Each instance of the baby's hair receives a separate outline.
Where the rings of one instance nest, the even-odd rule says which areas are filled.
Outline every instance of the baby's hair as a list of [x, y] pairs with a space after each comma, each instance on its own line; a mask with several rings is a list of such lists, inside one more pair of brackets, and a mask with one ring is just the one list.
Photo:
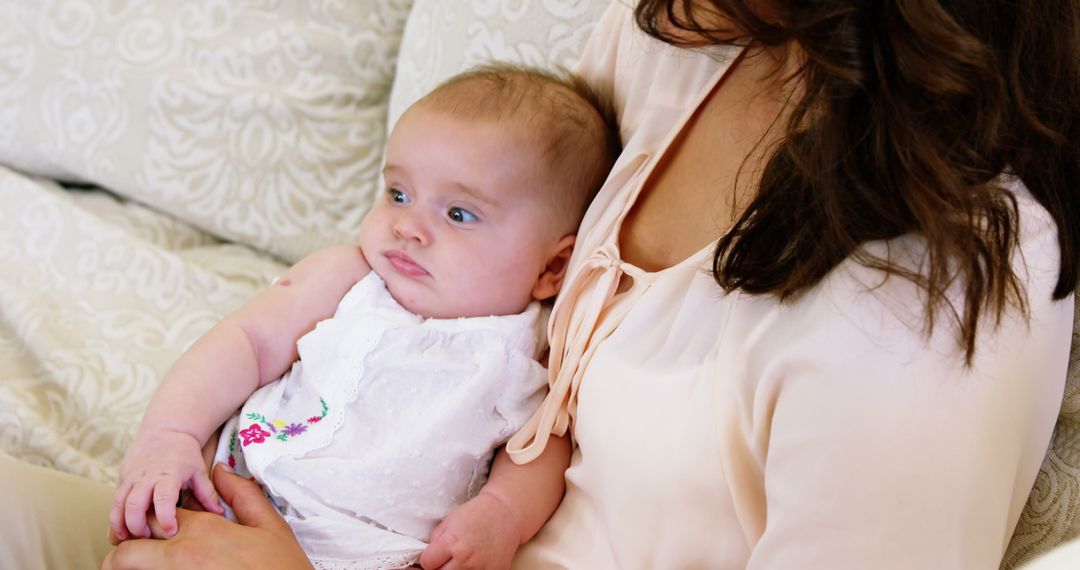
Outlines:
[[576, 228], [586, 208], [602, 185], [621, 150], [621, 143], [613, 109], [608, 96], [599, 92], [580, 77], [566, 71], [553, 72], [541, 69], [503, 63], [495, 63], [478, 66], [448, 79], [423, 98], [418, 104], [430, 104], [441, 110], [466, 119], [505, 121], [524, 127], [543, 153], [547, 168], [561, 192], [560, 211], [572, 218], [571, 232]]

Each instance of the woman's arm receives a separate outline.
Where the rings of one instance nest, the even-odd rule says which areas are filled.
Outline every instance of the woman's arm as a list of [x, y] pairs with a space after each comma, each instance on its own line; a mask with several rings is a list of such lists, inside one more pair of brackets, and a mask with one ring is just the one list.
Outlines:
[[523, 465], [514, 464], [502, 448], [496, 455], [488, 482], [477, 496], [451, 513], [432, 533], [429, 545], [419, 561], [426, 570], [438, 569], [452, 560], [455, 568], [472, 569], [507, 568], [517, 548], [535, 535], [559, 505], [565, 488], [564, 473], [569, 464], [571, 451], [569, 437], [551, 437], [543, 452], [531, 462]]
[[112, 528], [119, 539], [150, 534], [145, 515], [152, 503], [159, 520], [168, 533], [175, 532], [175, 503], [181, 489], [190, 487], [204, 507], [214, 512], [222, 512], [206, 472], [201, 450], [211, 435], [258, 387], [280, 376], [297, 358], [296, 340], [331, 314], [350, 287], [370, 270], [357, 246], [341, 246], [317, 252], [290, 268], [274, 285], [221, 321], [192, 345], [170, 368], [147, 408], [138, 433], [121, 466], [116, 496], [109, 515]]
[[[783, 359], [769, 359], [756, 392], [761, 455], [766, 504], [762, 530], [746, 568], [997, 568], [1043, 459], [1060, 406], [1068, 358], [1073, 300], [1051, 301], [1051, 292], [1057, 276], [1056, 234], [1051, 223], [1022, 198], [1023, 253], [1013, 256], [1019, 276], [1026, 288], [1028, 317], [1011, 308], [997, 325], [989, 319], [980, 326], [974, 362], [966, 368], [952, 325], [942, 316], [928, 339], [920, 326], [921, 292], [908, 281], [894, 277], [883, 283], [879, 274], [859, 266], [843, 266], [819, 288], [812, 311], [784, 316], [786, 330], [800, 330], [800, 339], [783, 349]], [[783, 345], [781, 337], [762, 339], [762, 355]]]

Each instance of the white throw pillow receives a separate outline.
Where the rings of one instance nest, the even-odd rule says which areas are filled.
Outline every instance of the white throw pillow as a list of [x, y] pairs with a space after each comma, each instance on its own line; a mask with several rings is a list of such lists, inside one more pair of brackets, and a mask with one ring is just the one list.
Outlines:
[[226, 239], [243, 242], [293, 261], [316, 247], [351, 240], [376, 188], [385, 135], [386, 106], [400, 37], [412, 0], [191, 0], [172, 2], [145, 0], [0, 0], [0, 163], [34, 174], [95, 184], [162, 210]]
[[406, 108], [445, 79], [474, 65], [493, 61], [510, 62], [551, 69], [559, 67], [573, 68], [594, 25], [610, 2], [602, 0], [416, 0], [406, 25], [390, 100], [389, 123], [391, 128]]

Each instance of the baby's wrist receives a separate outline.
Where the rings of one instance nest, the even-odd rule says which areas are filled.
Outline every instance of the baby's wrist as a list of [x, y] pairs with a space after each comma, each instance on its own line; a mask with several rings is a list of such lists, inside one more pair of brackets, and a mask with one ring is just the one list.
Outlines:
[[142, 426], [136, 437], [136, 442], [153, 447], [161, 445], [173, 444], [177, 442], [190, 440], [198, 446], [203, 445], [199, 441], [198, 437], [188, 431], [175, 428], [171, 426]]
[[510, 523], [515, 535], [518, 537], [518, 545], [523, 544], [531, 537], [525, 536], [523, 515], [512, 505], [510, 500], [497, 491], [484, 487], [477, 496], [487, 498], [489, 503], [496, 505], [496, 509], [500, 511]]

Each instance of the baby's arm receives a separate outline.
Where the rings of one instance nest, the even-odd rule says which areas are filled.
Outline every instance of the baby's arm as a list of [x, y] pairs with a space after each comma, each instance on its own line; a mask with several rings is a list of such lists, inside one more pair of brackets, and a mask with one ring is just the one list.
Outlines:
[[199, 338], [171, 367], [149, 403], [138, 432], [121, 465], [117, 489], [110, 513], [111, 528], [117, 539], [150, 535], [145, 516], [152, 503], [156, 517], [169, 536], [176, 531], [175, 504], [182, 488], [190, 488], [199, 502], [211, 512], [222, 513], [200, 452], [212, 432], [233, 413], [259, 387], [283, 374], [297, 358], [296, 341], [323, 319], [331, 317], [343, 295], [371, 269], [357, 246], [339, 246], [314, 253], [293, 266], [271, 287], [228, 316]]
[[561, 501], [565, 489], [564, 473], [569, 464], [571, 454], [569, 436], [553, 437], [549, 439], [544, 451], [533, 461], [524, 465], [514, 464], [502, 448], [496, 455], [489, 480], [476, 497], [453, 511], [433, 530], [429, 546], [424, 552], [420, 560], [422, 567], [429, 570], [441, 567], [452, 559], [456, 568], [506, 568], [519, 546], [533, 537], [552, 514]]

